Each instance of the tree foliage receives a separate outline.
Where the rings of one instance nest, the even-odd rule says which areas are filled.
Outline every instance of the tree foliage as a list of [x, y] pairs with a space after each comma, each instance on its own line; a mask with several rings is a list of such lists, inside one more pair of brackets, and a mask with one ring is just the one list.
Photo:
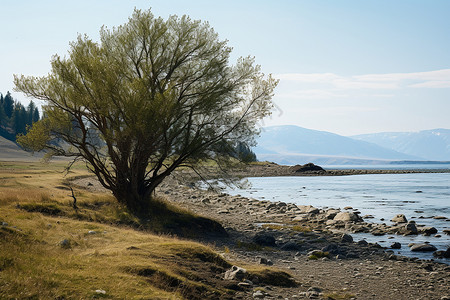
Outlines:
[[171, 16], [166, 20], [154, 17], [150, 11], [135, 10], [132, 16], [126, 24], [112, 29], [102, 28], [100, 32], [100, 42], [95, 42], [85, 35], [72, 42], [68, 57], [53, 56], [52, 70], [47, 77], [35, 77], [15, 76], [16, 89], [31, 97], [46, 101], [45, 112], [46, 118], [36, 123], [28, 134], [18, 139], [22, 145], [33, 150], [48, 149], [54, 155], [69, 156], [86, 161], [91, 171], [95, 173], [102, 185], [111, 190], [118, 200], [124, 203], [135, 212], [147, 209], [153, 190], [179, 166], [195, 168], [203, 161], [212, 159], [220, 164], [228, 160], [236, 148], [239, 143], [252, 144], [257, 130], [256, 125], [260, 119], [270, 114], [273, 91], [277, 83], [271, 76], [264, 76], [252, 58], [239, 58], [235, 65], [229, 65], [230, 48], [207, 23], [193, 20], [186, 16]]
[[0, 135], [10, 140], [15, 141], [18, 134], [26, 134], [26, 127], [31, 127], [33, 123], [37, 122], [40, 118], [39, 110], [36, 106], [32, 100], [29, 104], [28, 107], [24, 107], [20, 102], [14, 100], [9, 91], [4, 97], [0, 92]]

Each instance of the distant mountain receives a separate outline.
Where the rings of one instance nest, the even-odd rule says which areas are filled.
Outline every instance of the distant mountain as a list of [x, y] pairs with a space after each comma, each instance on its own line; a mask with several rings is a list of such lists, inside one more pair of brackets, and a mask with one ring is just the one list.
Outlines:
[[253, 150], [256, 154], [259, 160], [268, 160], [284, 164], [297, 164], [309, 162], [325, 164], [363, 164], [380, 163], [395, 160], [420, 160], [423, 158], [384, 148], [375, 144], [342, 136], [329, 132], [313, 130], [291, 125], [275, 126], [263, 128], [260, 136], [257, 140], [258, 144]]
[[368, 134], [352, 136], [350, 137], [362, 141], [370, 142], [386, 148], [407, 154], [422, 157], [427, 160], [450, 161], [450, 129], [435, 129], [416, 132], [391, 132]]

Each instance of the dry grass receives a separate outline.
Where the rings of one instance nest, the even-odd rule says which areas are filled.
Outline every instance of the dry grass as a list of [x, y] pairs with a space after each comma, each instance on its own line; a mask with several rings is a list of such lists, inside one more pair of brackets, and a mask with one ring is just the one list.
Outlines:
[[[61, 173], [63, 164], [42, 165], [38, 163], [2, 162], [0, 168], [0, 299], [26, 298], [31, 299], [70, 299], [93, 298], [122, 299], [233, 299], [233, 292], [227, 289], [219, 277], [230, 265], [210, 248], [200, 244], [134, 229], [132, 224], [140, 222], [121, 207], [110, 194], [91, 193], [81, 189], [75, 189], [79, 210], [73, 210], [71, 194], [67, 187], [67, 180]], [[68, 176], [86, 176], [88, 172], [81, 166], [76, 166]], [[183, 215], [183, 211], [172, 208], [175, 214]]]

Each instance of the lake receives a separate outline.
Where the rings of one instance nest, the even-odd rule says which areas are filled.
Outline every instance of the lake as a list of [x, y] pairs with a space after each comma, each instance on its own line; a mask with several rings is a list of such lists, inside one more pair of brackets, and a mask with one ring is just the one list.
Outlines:
[[[442, 233], [442, 229], [450, 229], [450, 173], [415, 173], [413, 174], [380, 174], [341, 176], [287, 177], [252, 177], [247, 179], [250, 186], [243, 189], [233, 189], [227, 188], [226, 192], [233, 195], [239, 194], [246, 197], [262, 200], [277, 201], [302, 205], [311, 205], [321, 208], [342, 208], [349, 206], [359, 210], [362, 216], [370, 214], [373, 218], [364, 221], [391, 224], [389, 220], [397, 214], [404, 214], [408, 220], [413, 220], [417, 223], [437, 228], [441, 237], [427, 236], [375, 236], [368, 234], [352, 234], [356, 240], [365, 239], [369, 242], [377, 242], [383, 246], [389, 246], [394, 240], [403, 243], [399, 254], [429, 259], [433, 257], [431, 253], [419, 254], [410, 252], [407, 244], [411, 242], [421, 242], [428, 241], [440, 250], [444, 250], [450, 246], [450, 236]], [[448, 219], [433, 219], [434, 216], [442, 216]]]

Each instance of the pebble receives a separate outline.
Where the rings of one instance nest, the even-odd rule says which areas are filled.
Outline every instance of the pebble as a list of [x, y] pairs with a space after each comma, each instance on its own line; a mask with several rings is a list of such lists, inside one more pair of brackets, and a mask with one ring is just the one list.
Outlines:
[[252, 296], [254, 297], [252, 298], [259, 299], [263, 299], [265, 296], [266, 295], [262, 292], [264, 291], [258, 290], [254, 292]]

